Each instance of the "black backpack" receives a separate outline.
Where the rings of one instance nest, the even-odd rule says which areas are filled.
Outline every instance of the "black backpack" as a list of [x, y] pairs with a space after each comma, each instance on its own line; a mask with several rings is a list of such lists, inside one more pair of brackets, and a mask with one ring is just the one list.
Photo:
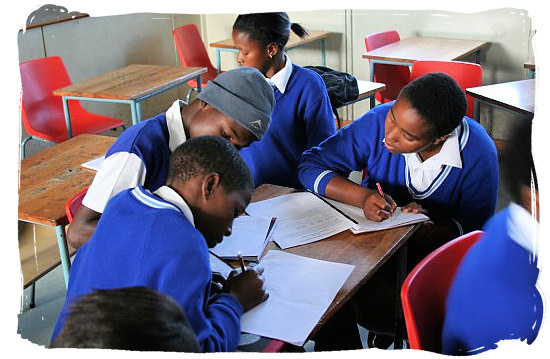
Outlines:
[[340, 120], [337, 109], [347, 102], [352, 101], [358, 98], [359, 92], [356, 78], [351, 74], [334, 70], [326, 67], [318, 66], [306, 66], [304, 67], [314, 71], [320, 75], [326, 86], [332, 109], [340, 128]]

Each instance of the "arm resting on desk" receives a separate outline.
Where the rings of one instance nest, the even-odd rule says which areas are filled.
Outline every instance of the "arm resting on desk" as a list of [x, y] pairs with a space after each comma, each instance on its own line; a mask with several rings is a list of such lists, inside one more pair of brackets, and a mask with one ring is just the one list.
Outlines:
[[91, 237], [95, 229], [99, 219], [101, 215], [101, 213], [94, 211], [83, 205], [81, 205], [75, 216], [68, 229], [67, 236], [67, 241], [72, 247], [77, 249], [87, 242]]

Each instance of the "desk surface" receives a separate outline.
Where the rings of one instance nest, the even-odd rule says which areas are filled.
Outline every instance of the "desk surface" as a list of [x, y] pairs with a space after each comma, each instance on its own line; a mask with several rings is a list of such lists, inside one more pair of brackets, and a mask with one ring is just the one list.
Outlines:
[[530, 79], [528, 80], [522, 80], [470, 88], [466, 88], [466, 93], [473, 97], [491, 104], [502, 107], [525, 116], [533, 116], [534, 112], [535, 98], [535, 79]]
[[57, 144], [21, 161], [18, 215], [19, 220], [52, 226], [63, 225], [68, 223], [65, 211], [65, 204], [73, 195], [90, 185], [96, 172], [82, 167], [81, 164], [90, 160], [104, 155], [117, 138], [104, 136], [87, 134], [77, 136], [59, 144]]
[[488, 42], [476, 40], [468, 40], [422, 37], [412, 37], [403, 39], [394, 43], [384, 46], [368, 52], [362, 55], [363, 58], [374, 60], [388, 61], [410, 63], [420, 60], [434, 60], [445, 61], [458, 60], [476, 52], [489, 44]]
[[[292, 32], [290, 33], [289, 40], [284, 48], [289, 49], [319, 40], [326, 38], [331, 33], [328, 31], [312, 30], [308, 30], [309, 35], [302, 39]], [[218, 42], [210, 43], [210, 47], [215, 48], [236, 49], [232, 39], [226, 39]]]
[[147, 65], [133, 64], [80, 82], [54, 91], [54, 95], [61, 96], [72, 96], [92, 98], [128, 100], [135, 100], [144, 97], [178, 82], [185, 82], [207, 71], [205, 67], [188, 67], [153, 65]]
[[[418, 226], [410, 225], [382, 231], [353, 235], [349, 230], [320, 241], [287, 249], [286, 251], [294, 254], [317, 259], [354, 265], [354, 269], [311, 334], [310, 338], [337, 312], [380, 267], [384, 263], [389, 259], [414, 232]], [[252, 200], [256, 201], [274, 197], [296, 191], [293, 189], [271, 185], [263, 185], [257, 188]], [[274, 243], [270, 242], [266, 250], [278, 248]]]

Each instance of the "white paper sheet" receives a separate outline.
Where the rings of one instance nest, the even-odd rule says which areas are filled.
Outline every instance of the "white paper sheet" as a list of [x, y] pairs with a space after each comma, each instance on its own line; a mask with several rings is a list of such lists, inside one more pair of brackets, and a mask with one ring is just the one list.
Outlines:
[[422, 222], [429, 220], [429, 217], [423, 214], [416, 214], [403, 212], [401, 207], [398, 207], [394, 212], [391, 218], [378, 222], [372, 221], [365, 218], [363, 211], [361, 208], [326, 198], [326, 200], [351, 218], [359, 223], [350, 228], [353, 234], [375, 231]]
[[224, 278], [228, 278], [229, 274], [233, 269], [233, 268], [211, 253], [209, 253], [210, 259], [210, 264], [212, 272], [216, 272], [221, 274]]
[[106, 157], [102, 156], [81, 164], [81, 166], [89, 169], [97, 171], [98, 170], [105, 159], [105, 158]]
[[272, 221], [272, 217], [248, 216], [240, 216], [234, 220], [232, 230], [231, 236], [225, 238], [212, 249], [209, 250], [219, 257], [225, 259], [236, 259], [239, 251], [245, 260], [258, 260], [264, 250], [268, 240], [268, 233]]
[[351, 228], [355, 224], [315, 195], [309, 192], [299, 192], [284, 195], [270, 199], [258, 202], [250, 203], [246, 210], [250, 215], [257, 216], [272, 216], [277, 218], [277, 224], [274, 230], [272, 239], [283, 249], [313, 242], [326, 238]]
[[277, 250], [270, 250], [258, 265], [264, 268], [265, 285], [270, 297], [265, 301], [244, 314], [241, 320], [241, 327], [243, 332], [259, 335], [284, 341], [299, 346], [303, 346], [311, 332], [331, 303], [340, 289], [354, 269], [353, 265], [323, 261], [300, 256]]

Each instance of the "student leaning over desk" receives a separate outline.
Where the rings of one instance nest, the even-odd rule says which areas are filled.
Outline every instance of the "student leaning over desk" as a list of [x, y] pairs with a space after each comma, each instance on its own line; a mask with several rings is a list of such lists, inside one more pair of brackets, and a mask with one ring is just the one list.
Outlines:
[[244, 312], [268, 298], [263, 286], [262, 269], [257, 267], [231, 272], [220, 293], [212, 297], [210, 291], [212, 276], [208, 250], [231, 234], [233, 219], [242, 214], [250, 201], [253, 190], [252, 178], [249, 170], [236, 149], [225, 139], [213, 136], [203, 136], [190, 139], [175, 150], [170, 159], [170, 168], [166, 184], [152, 193], [140, 186], [122, 191], [109, 201], [90, 240], [78, 250], [70, 272], [66, 301], [53, 331], [52, 342], [54, 342], [62, 327], [69, 307], [75, 299], [96, 289], [111, 289], [135, 286], [144, 286], [169, 295], [181, 305], [203, 352], [233, 351], [237, 348], [240, 337], [240, 318]]
[[175, 148], [190, 138], [205, 135], [213, 135], [227, 138], [236, 148], [242, 148], [263, 137], [269, 126], [274, 103], [273, 92], [261, 73], [254, 68], [246, 67], [225, 72], [209, 83], [190, 105], [185, 105], [182, 101], [176, 100], [166, 113], [162, 113], [125, 130], [107, 152], [105, 160], [96, 175], [68, 231], [67, 238], [72, 247], [78, 248], [90, 238], [108, 200], [122, 190], [140, 185], [149, 190], [155, 190], [165, 183], [168, 170], [169, 156]]
[[298, 24], [290, 22], [287, 14], [283, 12], [269, 13], [244, 14], [238, 16], [233, 26], [233, 40], [239, 52], [237, 58], [240, 65], [254, 67], [260, 70], [274, 87], [275, 103], [270, 127], [263, 139], [242, 150], [241, 154], [253, 174], [255, 186], [267, 183], [296, 188], [302, 187], [298, 180], [297, 169], [303, 151], [317, 145], [336, 131], [333, 114], [325, 84], [319, 75], [312, 71], [293, 64], [288, 56], [284, 51], [284, 47], [288, 41], [291, 30], [301, 38], [307, 35], [306, 30]]
[[[495, 145], [481, 125], [467, 117], [465, 95], [452, 78], [440, 73], [424, 75], [405, 87], [396, 101], [376, 107], [319, 145], [304, 153], [299, 169], [300, 180], [305, 187], [325, 196], [360, 207], [367, 218], [376, 221], [387, 220], [397, 205], [404, 206], [404, 210], [427, 213], [432, 222], [421, 227], [408, 242], [408, 267], [411, 268], [430, 252], [452, 238], [475, 229], [480, 229], [495, 210], [498, 187], [498, 163]], [[359, 321], [371, 332], [369, 338], [374, 339], [374, 333], [392, 334], [395, 321], [395, 260], [390, 260], [367, 283], [357, 295]], [[351, 171], [363, 171], [367, 173], [360, 186], [347, 179]], [[376, 189], [377, 181], [385, 192], [383, 198]]]

